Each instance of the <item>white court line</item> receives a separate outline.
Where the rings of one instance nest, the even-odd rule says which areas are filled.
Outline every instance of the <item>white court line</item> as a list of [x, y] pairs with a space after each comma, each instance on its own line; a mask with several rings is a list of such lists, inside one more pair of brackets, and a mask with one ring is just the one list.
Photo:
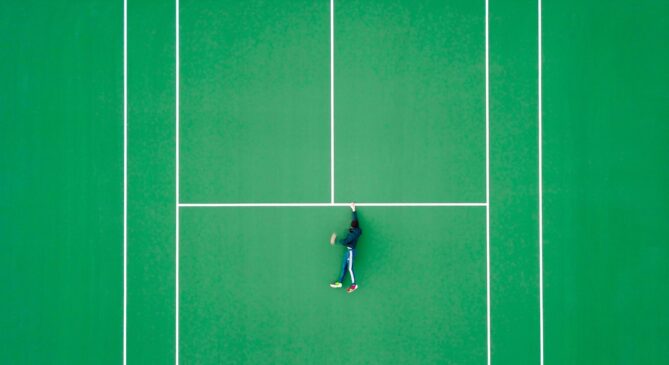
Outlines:
[[489, 0], [485, 0], [485, 111], [486, 137], [486, 317], [487, 339], [487, 364], [491, 365], [491, 291], [490, 268], [490, 159], [489, 154], [490, 150], [489, 143], [489, 122], [490, 118], [489, 107]]
[[[178, 207], [191, 208], [236, 207], [348, 207], [351, 203], [181, 203]], [[487, 203], [471, 202], [444, 202], [440, 203], [356, 203], [356, 207], [485, 207]]]
[[331, 204], [334, 204], [335, 200], [335, 153], [334, 155], [335, 148], [334, 141], [335, 143], [334, 128], [334, 117], [335, 113], [334, 94], [334, 0], [330, 0], [330, 5], [330, 125], [331, 129], [330, 133], [331, 171], [331, 182], [330, 180], [331, 188]]
[[123, 147], [123, 345], [123, 365], [127, 364], [127, 181], [128, 183], [127, 158], [128, 131], [127, 124], [127, 73], [127, 0], [124, 0], [123, 5], [123, 132], [124, 136]]
[[542, 139], [543, 134], [542, 107], [542, 0], [538, 0], [538, 154], [539, 166], [538, 170], [539, 180], [539, 268], [540, 313], [540, 364], [544, 365], [544, 315], [543, 292], [543, 177], [542, 162], [543, 158]]
[[180, 91], [180, 55], [179, 51], [180, 47], [179, 28], [179, 0], [175, 0], [176, 4], [175, 54], [176, 59], [175, 66], [175, 96], [176, 108], [175, 112], [176, 128], [176, 138], [175, 180], [176, 184], [175, 195], [175, 218], [176, 222], [175, 237], [175, 364], [179, 365], [179, 295], [180, 291], [179, 286], [179, 259], [180, 255], [179, 246], [180, 237], [179, 218], [180, 186], [179, 171], [180, 149], [179, 145], [180, 139]]

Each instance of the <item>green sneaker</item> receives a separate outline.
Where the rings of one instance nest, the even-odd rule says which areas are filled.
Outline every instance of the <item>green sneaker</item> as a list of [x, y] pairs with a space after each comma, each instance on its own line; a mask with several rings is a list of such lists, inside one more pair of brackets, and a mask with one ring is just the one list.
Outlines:
[[342, 287], [342, 283], [340, 282], [333, 282], [335, 283], [331, 283], [330, 286], [332, 288], [340, 288]]

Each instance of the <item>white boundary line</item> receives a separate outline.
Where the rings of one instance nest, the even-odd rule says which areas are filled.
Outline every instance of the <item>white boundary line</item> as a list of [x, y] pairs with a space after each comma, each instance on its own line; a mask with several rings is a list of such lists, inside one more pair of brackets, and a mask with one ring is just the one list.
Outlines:
[[489, 141], [490, 137], [489, 128], [490, 115], [489, 108], [489, 0], [485, 0], [485, 105], [486, 143], [486, 318], [487, 340], [487, 364], [491, 365], [491, 289], [490, 266], [490, 157], [490, 153]]
[[335, 147], [334, 142], [335, 142], [334, 127], [335, 110], [334, 97], [335, 99], [334, 90], [334, 0], [330, 0], [330, 137], [331, 167], [330, 171], [331, 175], [331, 194], [330, 203], [335, 204], [335, 156], [334, 151]]
[[176, 16], [175, 33], [175, 55], [176, 59], [175, 64], [175, 100], [176, 108], [175, 112], [176, 128], [176, 144], [175, 149], [176, 153], [175, 166], [175, 179], [176, 183], [175, 196], [175, 219], [176, 223], [175, 232], [175, 321], [175, 364], [179, 365], [179, 295], [180, 291], [179, 282], [179, 259], [180, 253], [179, 249], [180, 239], [180, 230], [179, 225], [180, 217], [179, 213], [180, 191], [179, 167], [180, 155], [180, 91], [180, 63], [179, 12], [179, 0], [175, 0]]
[[[220, 207], [224, 208], [229, 207], [348, 207], [351, 203], [182, 203], [177, 206], [184, 208], [209, 208]], [[460, 203], [454, 202], [444, 202], [442, 203], [356, 203], [356, 206], [361, 207], [484, 207], [488, 205], [485, 203], [476, 203], [464, 202]]]
[[538, 168], [539, 182], [539, 264], [540, 320], [540, 364], [544, 365], [544, 315], [543, 292], [543, 170], [542, 166], [543, 156], [542, 138], [543, 134], [542, 105], [542, 0], [538, 0], [538, 154], [539, 166]]
[[124, 137], [123, 146], [123, 356], [123, 365], [127, 364], [127, 181], [128, 183], [127, 158], [128, 130], [127, 126], [128, 122], [127, 113], [127, 39], [127, 0], [123, 0], [123, 5], [123, 133]]

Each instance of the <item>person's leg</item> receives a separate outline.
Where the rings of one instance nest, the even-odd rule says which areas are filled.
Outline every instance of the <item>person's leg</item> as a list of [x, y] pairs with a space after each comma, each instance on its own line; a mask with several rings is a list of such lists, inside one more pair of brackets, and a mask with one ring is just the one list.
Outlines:
[[349, 250], [348, 255], [349, 253], [349, 266], [348, 266], [350, 277], [351, 275], [351, 282], [352, 280], [351, 286], [347, 289], [347, 293], [350, 293], [358, 289], [358, 286], [355, 281], [354, 268], [353, 263], [354, 265], [354, 257], [355, 255], [354, 250]]
[[348, 264], [348, 252], [347, 252], [343, 255], [342, 264], [342, 265], [338, 282], [343, 283], [345, 277], [346, 271]]
[[338, 281], [334, 281], [336, 282], [330, 284], [330, 287], [335, 288], [340, 288], [342, 287], [342, 283], [345, 275], [348, 262], [348, 256], [346, 252], [343, 256], [342, 265]]

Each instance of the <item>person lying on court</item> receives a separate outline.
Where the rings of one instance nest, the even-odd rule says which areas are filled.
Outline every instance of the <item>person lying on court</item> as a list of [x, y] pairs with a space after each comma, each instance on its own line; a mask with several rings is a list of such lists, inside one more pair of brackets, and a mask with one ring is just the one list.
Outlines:
[[[335, 288], [341, 288], [347, 268], [351, 278], [351, 286], [347, 289], [347, 293], [350, 293], [356, 290], [358, 286], [355, 281], [353, 261], [354, 263], [355, 251], [357, 242], [362, 232], [360, 228], [356, 210], [355, 203], [351, 203], [352, 215], [351, 225], [345, 238], [339, 240], [339, 243], [346, 246], [346, 251], [342, 261], [341, 271], [340, 273], [339, 280], [330, 284], [330, 287]], [[333, 247], [336, 240], [336, 234], [333, 233], [330, 240], [330, 243]]]

